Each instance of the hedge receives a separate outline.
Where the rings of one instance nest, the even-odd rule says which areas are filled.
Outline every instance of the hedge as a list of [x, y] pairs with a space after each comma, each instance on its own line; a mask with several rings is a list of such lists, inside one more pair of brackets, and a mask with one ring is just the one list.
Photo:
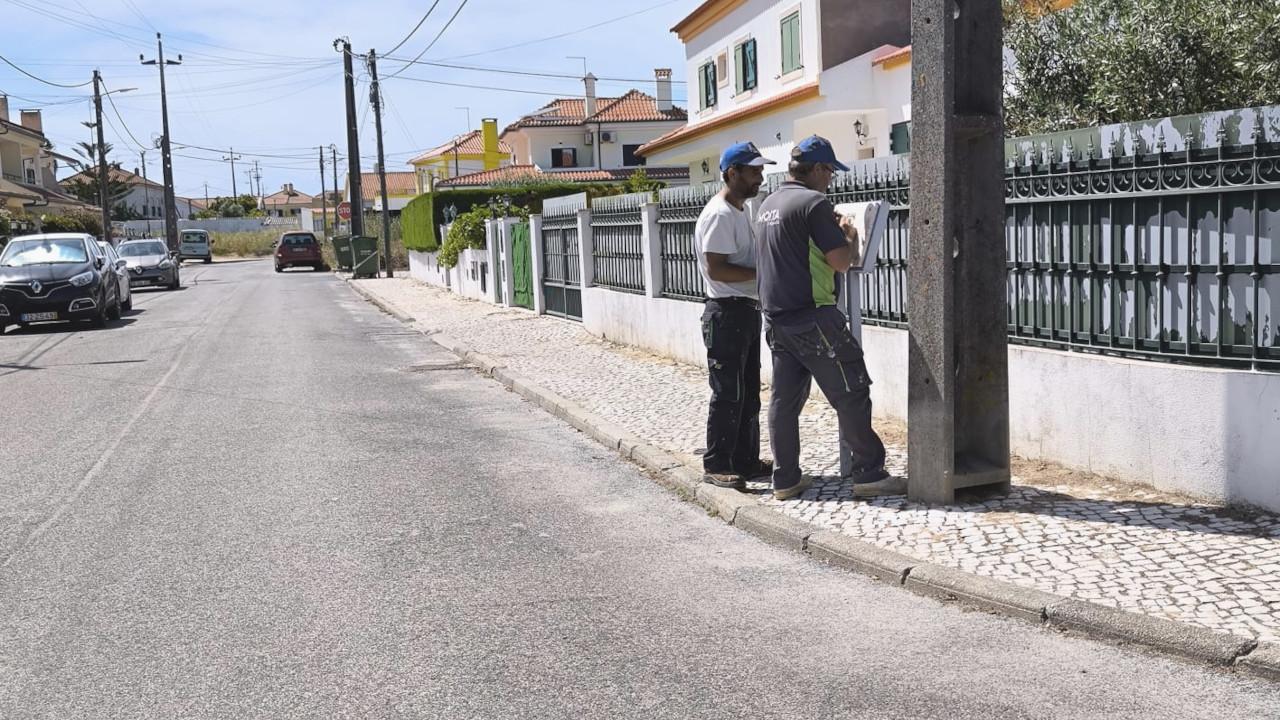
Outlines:
[[435, 225], [433, 209], [433, 194], [425, 194], [411, 200], [402, 211], [400, 218], [404, 246], [410, 250], [426, 252], [432, 252], [438, 250], [440, 246], [435, 234]]

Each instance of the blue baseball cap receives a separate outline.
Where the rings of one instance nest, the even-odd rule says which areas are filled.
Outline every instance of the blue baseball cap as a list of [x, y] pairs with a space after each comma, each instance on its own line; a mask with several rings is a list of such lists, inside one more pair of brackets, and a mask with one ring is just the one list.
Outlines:
[[739, 142], [728, 147], [722, 154], [720, 164], [721, 171], [725, 172], [731, 167], [736, 165], [759, 166], [776, 163], [763, 157], [757, 148], [750, 142]]
[[791, 153], [792, 159], [800, 162], [821, 163], [829, 164], [842, 171], [849, 171], [848, 167], [837, 160], [832, 146], [828, 140], [817, 135], [812, 135], [800, 141], [793, 149]]

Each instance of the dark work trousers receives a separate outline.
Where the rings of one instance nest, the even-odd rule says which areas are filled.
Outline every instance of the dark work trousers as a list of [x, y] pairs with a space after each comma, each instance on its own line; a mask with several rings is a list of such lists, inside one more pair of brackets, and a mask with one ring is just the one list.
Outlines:
[[769, 324], [766, 334], [773, 360], [772, 396], [769, 411], [770, 439], [774, 461], [773, 484], [775, 489], [787, 489], [801, 480], [799, 426], [799, 416], [810, 394], [811, 380], [815, 381], [837, 413], [841, 446], [850, 452], [854, 472], [883, 469], [886, 448], [873, 428], [869, 379], [862, 350], [850, 331], [845, 318], [835, 306], [816, 309], [808, 318], [788, 320], [787, 324]]
[[759, 413], [761, 408], [760, 393], [761, 316], [755, 301], [748, 298], [707, 299], [701, 323], [704, 342], [707, 348], [709, 382], [712, 392], [707, 420], [706, 451], [704, 455], [704, 472], [730, 475], [748, 471], [759, 465], [760, 445]]

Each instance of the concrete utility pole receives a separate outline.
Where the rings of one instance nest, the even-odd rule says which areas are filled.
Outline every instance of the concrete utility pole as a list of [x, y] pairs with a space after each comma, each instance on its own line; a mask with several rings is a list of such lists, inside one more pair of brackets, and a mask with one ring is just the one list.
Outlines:
[[1000, 0], [970, 0], [958, 6], [953, 0], [912, 0], [912, 101], [911, 234], [908, 313], [910, 338], [909, 369], [909, 498], [934, 503], [953, 503], [958, 489], [981, 485], [1008, 491], [1010, 479], [1004, 218], [1004, 175], [1002, 81], [1002, 20]]
[[100, 204], [101, 208], [101, 220], [103, 228], [103, 239], [110, 243], [111, 235], [109, 200], [108, 171], [106, 157], [102, 115], [101, 80], [99, 71], [95, 69], [93, 73], [95, 119], [96, 125]]
[[390, 229], [390, 211], [387, 191], [381, 115], [381, 109], [380, 88], [377, 73], [375, 51], [371, 49], [368, 56], [370, 74], [372, 79], [370, 97], [374, 112], [375, 122], [378, 170], [382, 208], [381, 216], [386, 274], [389, 279], [393, 276]]
[[364, 235], [363, 200], [359, 148], [358, 127], [355, 102], [353, 60], [350, 41], [344, 37], [334, 41], [334, 49], [343, 53], [345, 98], [346, 103], [349, 188], [351, 211], [351, 235]]
[[258, 205], [260, 209], [265, 209], [265, 197], [263, 193], [261, 182], [262, 178], [259, 167], [259, 160], [255, 159], [254, 162], [253, 178], [257, 184]]
[[146, 149], [139, 151], [140, 157], [140, 162], [144, 184], [144, 214], [147, 218], [147, 235], [150, 236], [150, 219], [149, 215], [150, 211], [149, 198], [149, 182], [147, 176]]
[[234, 165], [236, 160], [241, 158], [241, 156], [235, 154], [233, 148], [230, 148], [229, 155], [221, 158], [224, 161], [229, 161], [231, 167], [232, 193], [232, 198], [234, 199], [238, 197], [237, 190], [235, 169]]
[[161, 34], [157, 32], [158, 60], [146, 61], [141, 54], [140, 59], [143, 65], [155, 65], [159, 66], [162, 109], [162, 130], [163, 134], [161, 139], [162, 165], [164, 184], [164, 218], [166, 233], [166, 242], [171, 251], [178, 251], [178, 238], [176, 204], [172, 168], [171, 145], [167, 111], [167, 99], [165, 83], [165, 65], [180, 65], [182, 61], [181, 53], [176, 61], [164, 59]]
[[320, 182], [322, 186], [321, 190], [322, 208], [322, 236], [328, 238], [327, 207], [327, 202], [325, 184], [325, 169], [324, 146], [318, 146], [319, 156]]

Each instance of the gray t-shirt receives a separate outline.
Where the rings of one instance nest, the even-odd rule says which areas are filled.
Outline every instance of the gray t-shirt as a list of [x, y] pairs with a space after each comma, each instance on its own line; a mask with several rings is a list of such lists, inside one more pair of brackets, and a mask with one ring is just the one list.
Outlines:
[[754, 299], [758, 298], [756, 280], [750, 280], [731, 283], [713, 280], [709, 277], [707, 260], [705, 256], [708, 252], [727, 255], [729, 264], [751, 268], [756, 268], [756, 254], [752, 224], [746, 211], [737, 209], [717, 193], [705, 206], [698, 219], [695, 228], [695, 239], [698, 263], [704, 282], [705, 293], [708, 298], [745, 297]]
[[773, 323], [785, 324], [806, 319], [818, 308], [836, 305], [839, 289], [835, 271], [826, 262], [825, 253], [849, 245], [836, 218], [833, 207], [824, 194], [809, 189], [799, 182], [786, 181], [765, 199], [757, 213], [756, 232], [758, 239], [757, 277], [763, 314]]

